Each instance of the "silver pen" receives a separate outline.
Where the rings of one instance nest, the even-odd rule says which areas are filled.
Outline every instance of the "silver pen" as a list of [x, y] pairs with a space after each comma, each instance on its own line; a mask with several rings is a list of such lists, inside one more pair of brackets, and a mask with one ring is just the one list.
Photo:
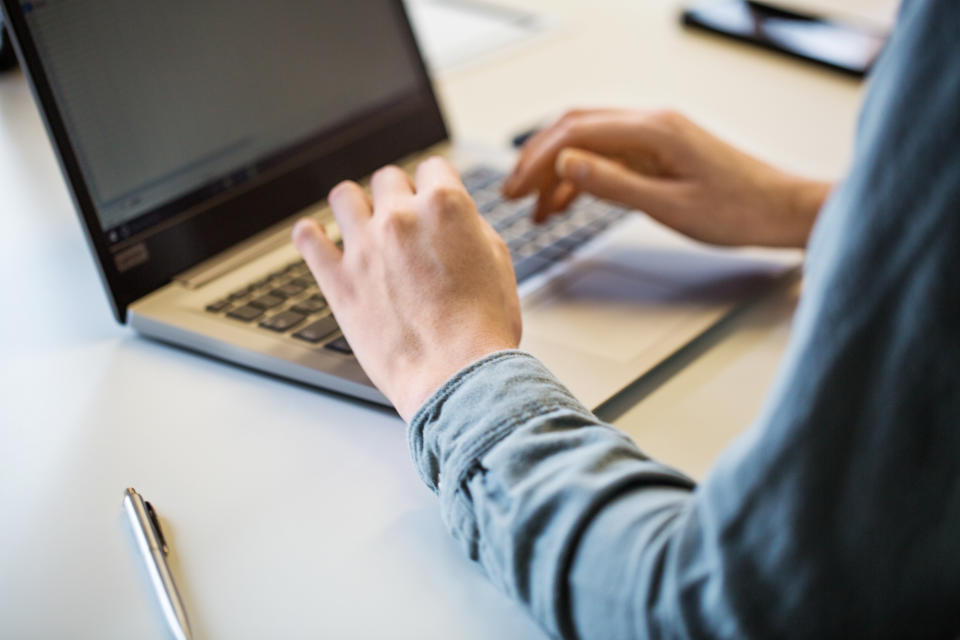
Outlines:
[[159, 599], [162, 610], [173, 635], [178, 640], [190, 640], [192, 636], [186, 612], [166, 560], [169, 549], [164, 538], [155, 512], [149, 502], [144, 501], [141, 495], [132, 488], [128, 488], [124, 493], [123, 506], [131, 526], [138, 549], [146, 565], [148, 574]]

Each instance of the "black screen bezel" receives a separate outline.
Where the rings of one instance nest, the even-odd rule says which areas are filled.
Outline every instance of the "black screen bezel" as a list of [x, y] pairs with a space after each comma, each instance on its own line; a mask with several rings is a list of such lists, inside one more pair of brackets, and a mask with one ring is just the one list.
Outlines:
[[[405, 100], [384, 105], [366, 115], [363, 121], [371, 123], [371, 128], [330, 152], [323, 152], [304, 164], [251, 188], [238, 188], [236, 195], [223, 197], [215, 206], [155, 232], [142, 240], [149, 259], [135, 266], [119, 270], [79, 166], [77, 157], [17, 0], [0, 0], [9, 30], [53, 145], [90, 247], [94, 254], [117, 321], [125, 323], [127, 307], [133, 302], [170, 282], [175, 275], [227, 249], [322, 199], [338, 181], [365, 176], [378, 167], [447, 139], [448, 133], [425, 65], [402, 1], [395, 0], [391, 3], [405, 36], [405, 42], [417, 63], [419, 78], [413, 92]], [[313, 144], [320, 149], [337, 136], [337, 130], [332, 130]]]

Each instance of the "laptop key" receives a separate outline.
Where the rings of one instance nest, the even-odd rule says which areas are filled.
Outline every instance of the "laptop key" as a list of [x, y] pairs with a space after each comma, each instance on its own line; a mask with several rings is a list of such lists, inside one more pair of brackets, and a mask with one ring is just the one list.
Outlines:
[[324, 299], [320, 296], [315, 296], [308, 298], [297, 303], [291, 307], [291, 310], [307, 315], [317, 313], [326, 309], [328, 305]]
[[471, 192], [481, 188], [501, 177], [500, 172], [493, 168], [482, 166], [479, 166], [468, 169], [462, 176], [462, 180], [467, 190]]
[[205, 309], [209, 312], [218, 313], [223, 311], [231, 306], [231, 301], [228, 299], [223, 299], [207, 305]]
[[544, 246], [534, 255], [545, 260], [553, 262], [560, 260], [570, 253], [570, 249], [569, 247], [559, 243], [556, 243]]
[[291, 280], [289, 284], [295, 284], [304, 288], [311, 287], [315, 285], [315, 281], [312, 276], [299, 276], [301, 277], [296, 277]]
[[252, 286], [248, 285], [230, 293], [228, 297], [229, 300], [234, 301], [247, 296], [256, 289]]
[[227, 313], [228, 317], [246, 322], [249, 322], [259, 317], [263, 314], [263, 310], [250, 305], [245, 305], [234, 309]]
[[273, 308], [283, 303], [285, 298], [268, 293], [250, 301], [249, 305], [265, 310]]
[[300, 263], [288, 265], [288, 266], [285, 270], [285, 275], [292, 277], [296, 277], [304, 275], [309, 273], [309, 270], [305, 263], [301, 262]]
[[274, 315], [267, 319], [259, 323], [259, 326], [277, 332], [285, 332], [304, 321], [307, 315], [291, 310], [287, 310]]
[[284, 297], [290, 297], [300, 294], [306, 287], [306, 286], [298, 282], [291, 281], [271, 291], [271, 294], [276, 295], [281, 295]]
[[353, 353], [352, 349], [345, 337], [341, 336], [325, 345], [325, 348], [348, 355], [352, 355]]
[[338, 329], [338, 326], [335, 319], [331, 314], [323, 318], [312, 323], [292, 335], [293, 337], [310, 343], [318, 343]]
[[514, 261], [517, 262], [534, 255], [541, 249], [532, 242], [522, 242], [524, 243], [519, 243], [508, 245], [511, 255]]

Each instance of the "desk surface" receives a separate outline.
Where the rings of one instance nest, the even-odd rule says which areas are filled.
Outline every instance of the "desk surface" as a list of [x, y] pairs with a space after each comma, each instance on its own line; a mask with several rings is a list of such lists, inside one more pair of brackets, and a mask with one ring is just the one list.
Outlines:
[[[150, 342], [114, 324], [52, 153], [22, 75], [0, 78], [0, 286], [7, 312], [0, 315], [0, 634], [6, 637], [164, 638], [166, 632], [123, 522], [120, 505], [123, 488], [132, 484], [157, 506], [175, 551], [172, 562], [199, 637], [392, 637], [445, 638], [542, 637], [520, 609], [495, 590], [446, 535], [434, 500], [409, 463], [403, 425], [394, 414]], [[674, 105], [750, 150], [790, 168], [819, 176], [838, 176], [847, 160], [861, 85], [828, 72], [678, 28], [674, 1], [591, 3], [529, 0], [516, 5], [552, 11], [560, 26], [534, 43], [442, 76], [439, 86], [455, 135], [498, 144], [519, 128], [568, 107], [597, 104]], [[789, 330], [797, 290], [783, 290], [734, 319], [689, 357], [626, 391], [602, 410], [648, 452], [701, 478], [720, 449], [753, 418], [777, 367]]]

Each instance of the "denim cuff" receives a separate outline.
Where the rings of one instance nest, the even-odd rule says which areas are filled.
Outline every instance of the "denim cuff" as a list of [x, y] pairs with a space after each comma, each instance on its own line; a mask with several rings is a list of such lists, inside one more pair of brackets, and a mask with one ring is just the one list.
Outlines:
[[[462, 369], [435, 392], [414, 415], [408, 428], [408, 441], [415, 465], [421, 477], [431, 490], [438, 493], [445, 475], [452, 481], [516, 426], [535, 416], [560, 407], [571, 409], [590, 415], [534, 356], [522, 350], [504, 350], [493, 353]], [[539, 392], [532, 398], [530, 394], [530, 383], [535, 384]]]

